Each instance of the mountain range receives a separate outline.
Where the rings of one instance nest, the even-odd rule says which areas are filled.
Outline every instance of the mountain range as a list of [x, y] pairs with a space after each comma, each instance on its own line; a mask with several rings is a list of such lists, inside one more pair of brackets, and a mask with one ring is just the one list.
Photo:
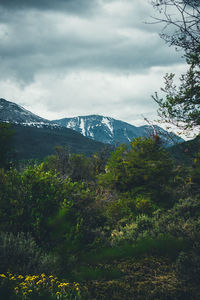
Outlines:
[[40, 124], [46, 124], [51, 122], [34, 114], [20, 106], [15, 103], [11, 102], [1, 98], [0, 101], [0, 121], [7, 122], [33, 125], [37, 123]]
[[65, 118], [57, 120], [53, 120], [52, 122], [64, 127], [72, 129], [91, 139], [105, 143], [115, 145], [119, 145], [123, 143], [128, 144], [134, 139], [138, 137], [149, 137], [156, 133], [162, 138], [164, 144], [168, 147], [178, 143], [185, 141], [173, 133], [172, 132], [168, 132], [162, 128], [156, 125], [145, 125], [138, 127], [125, 122], [108, 117], [97, 115], [89, 115], [87, 116], [81, 116], [70, 118]]
[[163, 129], [157, 126], [152, 126], [146, 125], [138, 127], [132, 125], [125, 122], [108, 117], [96, 115], [82, 116], [71, 118], [60, 119], [51, 121], [40, 117], [25, 109], [21, 106], [1, 98], [0, 101], [0, 122], [10, 122], [15, 130], [14, 143], [17, 158], [42, 158], [53, 153], [56, 145], [68, 146], [73, 153], [83, 153], [89, 155], [103, 148], [105, 144], [118, 145], [125, 143], [127, 144], [135, 138], [140, 136], [147, 137], [151, 135], [155, 132], [160, 135], [167, 146], [171, 146], [176, 142], [180, 142], [184, 141], [173, 133], [169, 133]]
[[41, 159], [47, 156], [55, 153], [55, 146], [67, 146], [72, 153], [83, 153], [87, 155], [90, 155], [100, 150], [106, 146], [102, 143], [98, 142], [85, 137], [76, 131], [54, 124], [50, 121], [40, 117], [14, 103], [0, 98], [0, 122], [7, 122], [11, 123], [15, 133], [13, 139], [13, 147], [15, 151], [15, 160], [34, 159]]

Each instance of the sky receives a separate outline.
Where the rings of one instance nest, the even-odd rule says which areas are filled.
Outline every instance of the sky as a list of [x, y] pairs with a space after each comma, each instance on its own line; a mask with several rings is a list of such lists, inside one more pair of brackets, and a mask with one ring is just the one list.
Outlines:
[[173, 72], [179, 76], [185, 69], [185, 62], [180, 52], [176, 52], [174, 48], [167, 45], [159, 36], [163, 26], [162, 24], [152, 24], [155, 12], [149, 0], [10, 0], [0, 0], [0, 97], [18, 104], [40, 116], [51, 120], [60, 118], [94, 114], [109, 116], [136, 125], [144, 124], [144, 118], [151, 120], [157, 119], [157, 106], [151, 96], [163, 86], [165, 73]]

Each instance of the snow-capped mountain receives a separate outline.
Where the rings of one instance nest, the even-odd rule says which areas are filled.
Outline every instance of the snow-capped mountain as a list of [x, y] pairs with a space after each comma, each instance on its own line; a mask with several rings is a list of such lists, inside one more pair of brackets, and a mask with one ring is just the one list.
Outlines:
[[0, 121], [4, 121], [15, 123], [22, 123], [26, 124], [31, 123], [29, 124], [38, 123], [49, 123], [51, 122], [34, 114], [20, 106], [15, 103], [8, 101], [4, 99], [0, 98]]
[[54, 124], [52, 121], [42, 118], [39, 116], [27, 110], [21, 106], [13, 102], [0, 98], [0, 122], [9, 122], [15, 124], [19, 124], [25, 126], [29, 126], [38, 128], [42, 128], [46, 127], [47, 128], [52, 129], [60, 127], [58, 124]]
[[104, 146], [104, 144], [90, 139], [73, 130], [55, 124], [50, 121], [40, 117], [34, 114], [20, 106], [12, 102], [8, 101], [4, 99], [0, 99], [0, 122], [7, 122], [12, 123], [12, 128], [14, 131], [13, 141], [13, 145], [15, 152], [15, 156], [16, 160], [30, 159], [34, 159], [43, 158], [47, 156], [55, 153], [55, 146], [61, 146], [68, 147], [72, 153], [83, 153], [87, 155], [90, 155], [101, 150]]
[[138, 127], [132, 125], [125, 122], [108, 117], [97, 115], [82, 116], [71, 118], [67, 118], [51, 121], [40, 117], [27, 110], [20, 106], [15, 103], [6, 100], [1, 98], [0, 101], [0, 121], [6, 122], [10, 122], [14, 124], [19, 124], [24, 126], [40, 128], [56, 129], [68, 129], [73, 130], [83, 135], [83, 136], [105, 144], [119, 145], [123, 143], [129, 144], [134, 138], [141, 137], [148, 137], [152, 135], [155, 130], [162, 138], [167, 146], [171, 146], [175, 143], [184, 141], [172, 133], [168, 133], [163, 129], [157, 126], [153, 126], [146, 125]]
[[161, 136], [164, 141], [166, 141], [167, 146], [173, 145], [175, 141], [177, 142], [181, 142], [184, 140], [173, 134], [166, 131], [158, 126], [153, 126], [146, 125], [138, 127], [132, 125], [125, 122], [108, 117], [97, 115], [91, 115], [87, 116], [82, 116], [71, 118], [66, 118], [52, 121], [57, 124], [77, 131], [85, 136], [98, 141], [105, 143], [114, 144], [116, 145], [124, 143], [128, 143], [135, 138], [140, 137], [148, 137], [152, 135], [154, 131]]

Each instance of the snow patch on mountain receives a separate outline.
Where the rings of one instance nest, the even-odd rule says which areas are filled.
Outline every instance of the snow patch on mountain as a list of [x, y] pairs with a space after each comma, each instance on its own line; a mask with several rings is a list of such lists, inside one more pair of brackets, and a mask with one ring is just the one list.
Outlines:
[[73, 129], [76, 125], [76, 124], [75, 120], [71, 120], [70, 122], [69, 120], [69, 124], [68, 122], [66, 126], [68, 128], [72, 128]]
[[57, 124], [53, 123], [50, 121], [40, 117], [32, 113], [19, 105], [16, 104], [12, 102], [8, 101], [4, 99], [0, 99], [0, 121], [4, 122], [11, 123], [18, 125], [19, 124], [24, 126], [28, 126], [32, 127], [41, 128], [47, 127], [51, 129], [61, 127]]
[[86, 136], [86, 132], [85, 127], [84, 120], [82, 117], [80, 123], [80, 128], [82, 132], [83, 135]]
[[113, 136], [113, 128], [110, 123], [109, 119], [105, 117], [103, 117], [102, 122], [102, 124], [105, 124], [107, 126]]
[[131, 141], [131, 140], [128, 135], [127, 132], [127, 128], [125, 128], [124, 131], [124, 136], [128, 138], [127, 139], [130, 143]]
[[[147, 137], [152, 136], [153, 132], [155, 128], [158, 133], [166, 143], [169, 146], [173, 145], [174, 141], [179, 142], [185, 141], [178, 137], [173, 133], [168, 133], [163, 129], [157, 126], [152, 127], [148, 125], [137, 127], [122, 121], [114, 119], [110, 117], [102, 116], [98, 115], [80, 116], [72, 118], [66, 118], [58, 120], [50, 121], [46, 119], [40, 117], [34, 114], [20, 106], [12, 102], [0, 98], [0, 122], [8, 122], [16, 124], [20, 124], [24, 126], [30, 126], [39, 128], [46, 127], [53, 129], [56, 128], [62, 129], [65, 127], [72, 129], [91, 139], [105, 143], [118, 145], [124, 143], [130, 143], [134, 139], [138, 137]], [[172, 138], [170, 142], [168, 136], [171, 134]]]
[[[79, 132], [80, 133], [89, 138], [105, 143], [118, 145], [124, 143], [128, 144], [136, 138], [139, 137], [149, 137], [153, 135], [154, 128], [152, 126], [146, 125], [138, 127], [132, 125], [109, 117], [97, 115], [91, 115], [87, 116], [82, 116], [71, 118], [66, 118], [52, 121], [62, 126], [64, 126]], [[162, 136], [168, 146], [173, 144], [173, 137], [175, 142], [182, 142], [183, 140], [173, 134], [172, 140], [167, 140], [165, 136], [166, 132], [165, 130], [157, 126], [156, 129], [158, 133]]]

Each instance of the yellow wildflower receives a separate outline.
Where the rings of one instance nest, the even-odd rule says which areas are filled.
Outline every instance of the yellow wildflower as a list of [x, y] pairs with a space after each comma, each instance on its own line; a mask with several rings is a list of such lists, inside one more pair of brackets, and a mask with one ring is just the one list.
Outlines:
[[13, 276], [9, 279], [11, 280], [15, 280], [17, 279]]
[[25, 281], [29, 281], [30, 280], [30, 276], [26, 276]]
[[28, 287], [27, 286], [23, 286], [22, 289], [27, 289]]

